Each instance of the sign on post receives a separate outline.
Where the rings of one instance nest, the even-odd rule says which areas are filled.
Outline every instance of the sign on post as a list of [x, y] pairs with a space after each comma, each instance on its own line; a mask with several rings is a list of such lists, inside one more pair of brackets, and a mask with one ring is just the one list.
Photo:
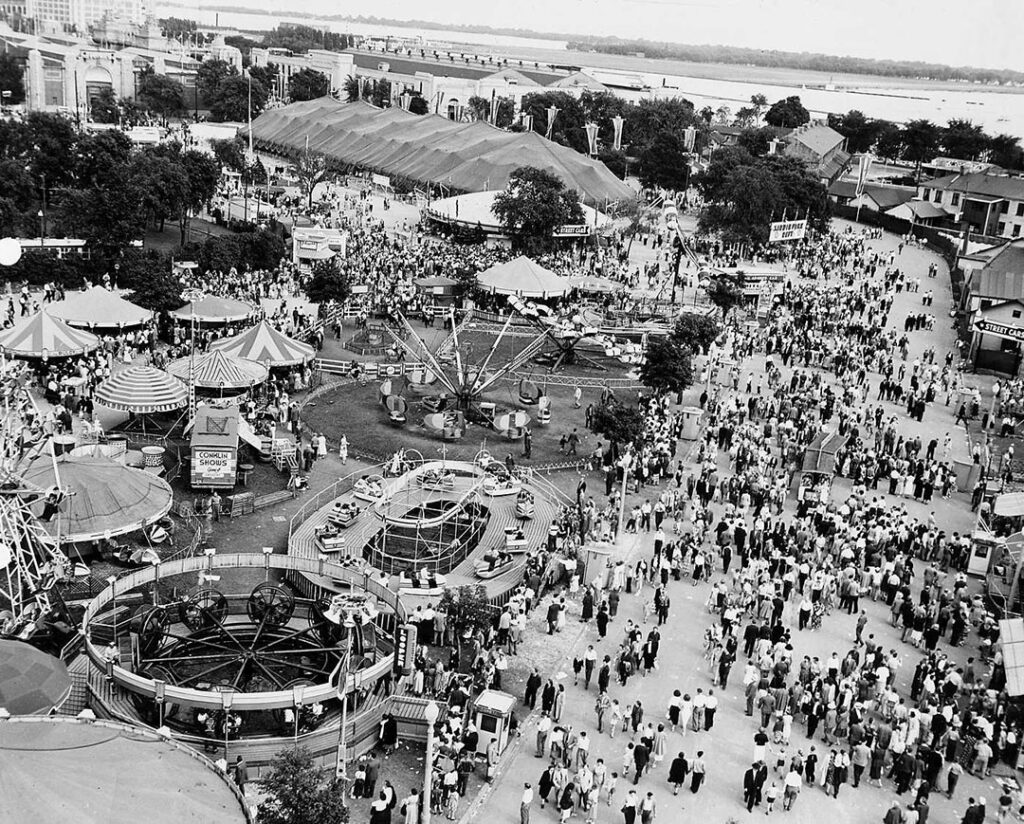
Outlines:
[[770, 228], [769, 243], [797, 240], [801, 240], [805, 237], [807, 225], [807, 219], [801, 220], [772, 222]]

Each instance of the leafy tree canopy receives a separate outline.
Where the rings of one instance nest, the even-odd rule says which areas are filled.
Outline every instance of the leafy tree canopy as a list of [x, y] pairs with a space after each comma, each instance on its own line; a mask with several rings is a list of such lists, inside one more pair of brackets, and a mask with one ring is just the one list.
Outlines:
[[793, 95], [776, 102], [765, 112], [764, 119], [767, 124], [778, 127], [795, 128], [810, 121], [810, 114], [802, 104], [799, 96]]
[[679, 316], [674, 326], [671, 337], [696, 352], [707, 354], [711, 344], [718, 336], [720, 332], [720, 326], [717, 320], [708, 316], [687, 312]]
[[613, 399], [606, 403], [595, 407], [593, 411], [591, 428], [595, 433], [605, 436], [612, 443], [614, 448], [637, 443], [641, 440], [644, 432], [644, 418], [638, 407], [632, 404], [628, 405], [621, 404]]
[[330, 79], [321, 72], [311, 69], [305, 68], [289, 76], [288, 84], [288, 96], [294, 102], [311, 100], [325, 96], [330, 92]]
[[520, 167], [511, 174], [506, 189], [496, 195], [492, 210], [520, 248], [531, 249], [551, 247], [553, 232], [562, 225], [582, 222], [582, 211], [577, 194], [566, 189], [562, 180], [548, 171], [530, 167]]
[[9, 53], [1, 53], [0, 58], [0, 92], [9, 92], [9, 95], [3, 98], [3, 105], [17, 105], [23, 103], [25, 99], [25, 92], [23, 80], [23, 62]]
[[344, 783], [332, 775], [325, 780], [323, 772], [317, 767], [309, 750], [304, 747], [282, 749], [275, 757], [266, 773], [257, 783], [264, 798], [258, 806], [258, 820], [263, 824], [345, 824], [349, 819], [349, 811], [346, 805]]
[[640, 377], [642, 382], [653, 389], [659, 394], [672, 393], [680, 393], [693, 383], [692, 350], [673, 336], [659, 336], [649, 340], [644, 360], [640, 369]]
[[351, 291], [348, 274], [338, 264], [337, 257], [317, 262], [313, 268], [312, 276], [305, 290], [310, 301], [314, 303], [325, 304], [329, 302], [342, 303], [346, 300]]

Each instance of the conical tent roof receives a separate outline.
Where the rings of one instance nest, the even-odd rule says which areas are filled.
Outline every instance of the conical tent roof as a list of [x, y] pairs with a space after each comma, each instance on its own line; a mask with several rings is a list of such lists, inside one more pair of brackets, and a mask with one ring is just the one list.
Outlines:
[[209, 295], [187, 304], [169, 313], [180, 320], [190, 320], [194, 316], [197, 322], [213, 324], [243, 321], [255, 315], [255, 309], [251, 304], [233, 299]]
[[4, 640], [0, 642], [0, 706], [14, 716], [46, 713], [64, 702], [71, 691], [71, 677], [62, 661], [22, 641]]
[[191, 357], [180, 358], [172, 362], [166, 367], [166, 371], [187, 384], [191, 370], [196, 388], [216, 390], [246, 390], [261, 383], [267, 378], [268, 368], [256, 361], [235, 357], [217, 349], [213, 349], [208, 352], [195, 358], [194, 363]]
[[314, 349], [306, 344], [293, 340], [275, 329], [267, 321], [262, 321], [256, 326], [237, 336], [214, 341], [210, 348], [231, 356], [257, 361], [268, 367], [280, 367], [297, 365], [314, 357]]
[[84, 331], [75, 329], [50, 315], [44, 310], [16, 324], [11, 328], [0, 333], [0, 349], [7, 355], [25, 358], [46, 356], [51, 357], [64, 357], [80, 355], [93, 350], [99, 345], [99, 340], [96, 336]]
[[168, 483], [150, 472], [125, 466], [107, 457], [62, 455], [56, 459], [57, 475], [54, 474], [54, 463], [49, 457], [37, 458], [22, 475], [26, 482], [40, 488], [60, 487], [67, 495], [60, 507], [59, 515], [43, 525], [52, 537], [71, 542], [91, 541], [133, 532], [157, 521], [168, 513], [173, 501], [172, 491]]
[[71, 326], [84, 327], [131, 327], [144, 324], [152, 318], [153, 312], [139, 307], [102, 286], [97, 285], [80, 292], [70, 293], [63, 300], [47, 305], [47, 312]]
[[147, 366], [133, 366], [119, 371], [101, 383], [95, 390], [95, 401], [111, 409], [138, 414], [147, 414], [172, 411], [183, 407], [189, 402], [186, 387], [179, 381], [161, 370]]
[[511, 261], [496, 265], [480, 273], [477, 277], [478, 284], [488, 292], [507, 295], [517, 295], [521, 297], [545, 298], [562, 296], [571, 287], [568, 280], [541, 266], [527, 256], [521, 256]]

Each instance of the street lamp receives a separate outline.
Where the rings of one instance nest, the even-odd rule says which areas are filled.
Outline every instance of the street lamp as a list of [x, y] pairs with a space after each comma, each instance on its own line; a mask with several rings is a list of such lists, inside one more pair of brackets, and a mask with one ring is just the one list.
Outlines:
[[234, 694], [233, 690], [228, 689], [221, 692], [221, 700], [224, 713], [224, 729], [225, 763], [227, 763], [228, 757], [228, 745], [230, 722], [230, 712], [233, 701]]
[[345, 653], [340, 666], [337, 695], [341, 702], [342, 708], [341, 720], [336, 758], [336, 778], [344, 781], [343, 785], [347, 790], [347, 768], [346, 763], [348, 707], [347, 681], [351, 666], [352, 634], [356, 624], [350, 612], [345, 615], [343, 622], [346, 631], [345, 648]]
[[435, 701], [431, 700], [424, 706], [424, 714], [427, 725], [426, 752], [422, 799], [422, 824], [430, 824], [431, 818], [432, 761], [433, 754], [434, 727], [439, 715], [439, 707]]
[[41, 209], [37, 212], [37, 216], [40, 221], [41, 232], [40, 239], [40, 245], [42, 248], [45, 244], [46, 228], [45, 212]]
[[294, 719], [294, 736], [296, 745], [298, 744], [299, 726], [299, 721], [301, 708], [303, 701], [305, 685], [300, 683], [293, 686]]

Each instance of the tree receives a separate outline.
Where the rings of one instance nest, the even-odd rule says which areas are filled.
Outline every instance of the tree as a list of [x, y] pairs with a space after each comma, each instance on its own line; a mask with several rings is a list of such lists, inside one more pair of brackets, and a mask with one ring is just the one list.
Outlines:
[[143, 308], [158, 312], [168, 312], [180, 307], [182, 303], [182, 283], [171, 273], [169, 265], [165, 264], [163, 267], [151, 266], [144, 267], [121, 281], [120, 285], [131, 290], [130, 300]]
[[264, 110], [268, 99], [268, 93], [265, 87], [258, 81], [235, 74], [224, 78], [212, 100], [208, 100], [212, 120], [220, 122], [229, 121], [246, 122], [250, 115], [249, 101], [251, 88], [251, 115], [254, 119]]
[[150, 111], [159, 117], [162, 123], [166, 125], [168, 118], [178, 115], [185, 109], [185, 90], [181, 83], [167, 76], [153, 73], [142, 73], [140, 77], [137, 99]]
[[696, 352], [707, 354], [710, 346], [720, 333], [720, 325], [713, 317], [687, 312], [680, 315], [676, 322], [672, 332], [671, 337]]
[[901, 140], [903, 147], [902, 158], [915, 163], [915, 178], [919, 172], [921, 163], [935, 157], [938, 150], [940, 134], [940, 128], [926, 119], [917, 119], [907, 123], [901, 131]]
[[1, 53], [0, 58], [0, 92], [5, 95], [0, 102], [4, 105], [17, 105], [23, 103], [25, 99], [25, 92], [23, 80], [23, 62], [9, 53]]
[[295, 168], [296, 175], [299, 181], [301, 191], [306, 196], [308, 208], [312, 209], [313, 194], [317, 185], [327, 179], [330, 173], [326, 157], [320, 153], [312, 152], [305, 152], [300, 158]]
[[271, 63], [265, 66], [250, 66], [247, 71], [249, 76], [255, 81], [260, 83], [269, 92], [277, 87], [279, 69], [276, 63]]
[[264, 798], [258, 807], [258, 820], [263, 824], [345, 824], [349, 819], [349, 811], [345, 801], [345, 782], [332, 775], [325, 781], [323, 772], [317, 766], [310, 751], [303, 746], [283, 749], [275, 756], [266, 775], [257, 782]]
[[455, 627], [457, 636], [461, 638], [488, 627], [493, 621], [495, 616], [495, 609], [489, 600], [486, 588], [481, 584], [446, 588], [440, 599], [438, 608], [447, 614]]
[[851, 110], [844, 115], [837, 115], [829, 114], [828, 119], [828, 125], [844, 136], [847, 141], [847, 150], [853, 153], [863, 153], [869, 151], [876, 141], [883, 125], [886, 121], [868, 119], [860, 110]]
[[894, 123], [886, 121], [880, 125], [875, 142], [875, 151], [879, 156], [888, 161], [897, 160], [903, 153], [903, 130]]
[[368, 97], [372, 104], [380, 108], [386, 108], [390, 107], [392, 98], [392, 84], [387, 79], [379, 79], [373, 81]]
[[211, 140], [210, 144], [214, 157], [222, 167], [241, 173], [246, 169], [246, 142], [241, 136], [237, 135], [232, 138]]
[[675, 190], [686, 190], [689, 179], [689, 157], [681, 134], [665, 130], [659, 132], [640, 154], [640, 164], [639, 177], [645, 187], [659, 187]]
[[288, 95], [290, 100], [294, 102], [311, 100], [326, 96], [330, 91], [330, 79], [321, 72], [309, 68], [305, 68], [290, 75], [288, 82]]
[[216, 159], [203, 152], [195, 150], [188, 150], [180, 153], [179, 161], [187, 180], [187, 192], [180, 203], [178, 217], [180, 232], [180, 241], [183, 246], [186, 242], [191, 216], [196, 213], [213, 198], [220, 178], [220, 167]]
[[583, 218], [577, 194], [566, 189], [562, 180], [550, 172], [532, 167], [525, 166], [515, 169], [511, 174], [506, 189], [495, 196], [492, 210], [518, 247], [526, 249], [541, 249], [551, 247], [553, 232], [562, 225], [580, 223]]
[[802, 104], [799, 96], [794, 95], [775, 102], [764, 115], [765, 122], [773, 126], [789, 128], [795, 128], [810, 121], [810, 114]]
[[758, 119], [759, 119], [764, 111], [768, 108], [768, 104], [766, 96], [762, 93], [758, 93], [750, 96], [750, 105]]
[[90, 116], [95, 123], [114, 124], [118, 122], [120, 115], [120, 111], [116, 97], [111, 87], [103, 87], [90, 101]]
[[420, 94], [413, 94], [409, 100], [408, 111], [413, 114], [420, 115], [425, 115], [429, 113], [429, 108], [426, 99]]
[[944, 154], [951, 158], [975, 160], [989, 149], [991, 141], [989, 137], [980, 126], [963, 119], [951, 119], [941, 133], [941, 138]]
[[714, 276], [707, 288], [708, 296], [712, 303], [722, 311], [723, 318], [727, 318], [731, 310], [743, 301], [743, 287], [744, 279], [742, 274], [733, 275], [722, 273]]
[[752, 156], [762, 156], [768, 153], [772, 141], [776, 136], [776, 132], [773, 128], [765, 126], [760, 128], [745, 128], [737, 137], [737, 145], [747, 150]]
[[228, 77], [238, 76], [237, 69], [231, 64], [223, 60], [216, 59], [203, 61], [197, 69], [196, 84], [199, 94], [205, 103], [209, 106], [218, 94], [223, 83]]
[[522, 112], [533, 117], [533, 130], [543, 135], [547, 135], [548, 123], [548, 108], [554, 106], [559, 108], [554, 121], [551, 139], [584, 154], [590, 150], [585, 130], [586, 118], [580, 101], [568, 93], [560, 91], [550, 91], [528, 94], [523, 97], [521, 105]]
[[640, 368], [640, 378], [643, 383], [653, 389], [659, 394], [674, 393], [680, 394], [693, 383], [692, 350], [673, 336], [659, 336], [649, 340], [644, 360]]
[[591, 428], [596, 434], [605, 436], [611, 444], [613, 453], [617, 453], [620, 447], [639, 442], [643, 436], [645, 427], [644, 417], [638, 408], [634, 405], [625, 406], [613, 399], [593, 409]]
[[1000, 134], [990, 138], [990, 148], [989, 161], [1002, 168], [1009, 170], [1019, 170], [1024, 169], [1024, 152], [1020, 145], [1020, 138], [1006, 134]]
[[361, 99], [362, 95], [362, 86], [358, 78], [354, 75], [348, 75], [344, 81], [343, 88], [348, 102], [355, 102]]
[[307, 297], [311, 302], [323, 305], [333, 301], [339, 304], [343, 303], [348, 297], [351, 291], [348, 273], [341, 268], [335, 256], [327, 260], [319, 261], [313, 266], [312, 276], [305, 290]]
[[123, 175], [123, 170], [129, 163], [133, 148], [130, 138], [121, 130], [107, 130], [93, 133], [85, 132], [80, 134], [71, 157], [74, 185], [79, 188], [85, 188], [108, 185], [116, 176]]

